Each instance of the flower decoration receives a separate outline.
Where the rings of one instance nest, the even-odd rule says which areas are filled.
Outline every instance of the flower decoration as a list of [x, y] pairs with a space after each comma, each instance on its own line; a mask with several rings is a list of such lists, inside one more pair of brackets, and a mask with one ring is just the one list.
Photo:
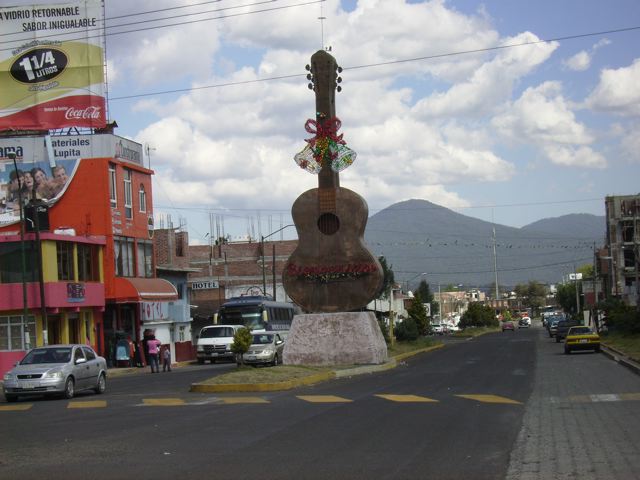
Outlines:
[[305, 140], [307, 144], [303, 150], [294, 156], [295, 162], [302, 168], [310, 172], [315, 174], [319, 173], [323, 166], [328, 165], [333, 171], [338, 172], [342, 171], [353, 163], [357, 155], [355, 151], [347, 147], [342, 135], [337, 133], [341, 126], [341, 121], [336, 117], [328, 118], [320, 117], [319, 121], [308, 119], [305, 124], [305, 130], [316, 136]]

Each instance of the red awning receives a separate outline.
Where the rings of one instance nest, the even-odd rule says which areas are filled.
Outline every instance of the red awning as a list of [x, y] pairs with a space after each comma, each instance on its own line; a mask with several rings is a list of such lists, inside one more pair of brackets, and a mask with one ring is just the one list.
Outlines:
[[115, 299], [116, 303], [133, 302], [171, 300], [178, 300], [178, 294], [176, 289], [173, 284], [166, 280], [157, 278], [133, 278], [115, 277]]

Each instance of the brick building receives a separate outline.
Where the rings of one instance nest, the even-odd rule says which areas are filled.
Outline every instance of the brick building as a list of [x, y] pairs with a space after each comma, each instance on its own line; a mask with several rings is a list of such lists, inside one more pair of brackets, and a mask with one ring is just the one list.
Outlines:
[[267, 294], [279, 301], [290, 301], [285, 292], [282, 283], [282, 274], [285, 263], [298, 244], [297, 240], [264, 242], [264, 252], [262, 242], [223, 243], [216, 245], [195, 245], [189, 246], [190, 267], [198, 271], [189, 273], [189, 292], [193, 320], [192, 329], [195, 336], [204, 325], [211, 324], [213, 316], [225, 299], [245, 295], [258, 295]]

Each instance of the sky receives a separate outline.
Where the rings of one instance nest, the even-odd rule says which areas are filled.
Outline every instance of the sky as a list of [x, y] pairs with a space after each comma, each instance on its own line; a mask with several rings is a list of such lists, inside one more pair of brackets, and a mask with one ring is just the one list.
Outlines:
[[[292, 158], [305, 147], [305, 120], [315, 117], [315, 94], [308, 88], [305, 67], [314, 51], [328, 47], [342, 69], [342, 91], [336, 94], [336, 112], [346, 144], [358, 154], [354, 163], [340, 174], [340, 184], [365, 197], [371, 215], [404, 199], [424, 199], [463, 214], [504, 225], [520, 227], [541, 219], [573, 213], [604, 215], [604, 196], [640, 193], [640, 0], [487, 0], [359, 0], [222, 0], [214, 2], [167, 0], [106, 0], [106, 43], [109, 117], [118, 123], [117, 134], [140, 142], [149, 153], [144, 162], [154, 170], [153, 199], [156, 225], [186, 226], [192, 243], [208, 243], [210, 236], [295, 238], [290, 213], [293, 202], [302, 192], [317, 186], [317, 177], [299, 168]], [[35, 3], [12, 0], [15, 5]]]

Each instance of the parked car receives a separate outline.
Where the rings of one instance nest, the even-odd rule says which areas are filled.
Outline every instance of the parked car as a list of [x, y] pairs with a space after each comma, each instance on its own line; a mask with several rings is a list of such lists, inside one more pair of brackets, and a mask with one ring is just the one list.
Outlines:
[[518, 328], [526, 328], [530, 327], [531, 323], [531, 319], [528, 317], [523, 317], [519, 319], [518, 324]]
[[209, 360], [211, 363], [215, 363], [218, 359], [234, 360], [235, 356], [231, 350], [231, 346], [235, 334], [243, 325], [210, 325], [202, 328], [197, 341], [196, 351], [197, 363], [204, 364], [205, 360]]
[[562, 316], [556, 315], [558, 316], [553, 316], [548, 318], [547, 323], [547, 330], [550, 338], [554, 336], [556, 332], [557, 328], [557, 324], [562, 320], [564, 320], [564, 316]]
[[442, 335], [447, 332], [446, 331], [446, 326], [442, 324], [436, 323], [432, 323], [431, 326], [431, 330], [434, 335]]
[[580, 326], [581, 324], [575, 320], [568, 319], [566, 320], [562, 320], [557, 323], [555, 334], [555, 339], [556, 343], [562, 342], [566, 336], [569, 329], [574, 326]]
[[255, 365], [262, 364], [275, 366], [282, 363], [282, 357], [286, 333], [282, 332], [264, 332], [262, 333], [254, 333], [252, 343], [248, 351], [244, 354], [243, 359], [246, 364], [251, 364]]
[[76, 344], [54, 345], [37, 347], [29, 351], [21, 361], [17, 363], [15, 367], [4, 375], [3, 392], [7, 402], [14, 402], [21, 396], [46, 395], [61, 395], [68, 399], [72, 398], [76, 392], [87, 390], [93, 390], [98, 394], [104, 393], [106, 389], [107, 366], [104, 358], [97, 355], [90, 346]]
[[600, 351], [600, 336], [587, 326], [575, 326], [570, 327], [566, 335], [564, 346], [564, 353], [569, 355], [572, 351], [579, 350], [594, 350], [596, 353]]
[[509, 320], [507, 321], [503, 321], [501, 324], [502, 332], [506, 331], [507, 330], [515, 331], [515, 325], [513, 321]]

